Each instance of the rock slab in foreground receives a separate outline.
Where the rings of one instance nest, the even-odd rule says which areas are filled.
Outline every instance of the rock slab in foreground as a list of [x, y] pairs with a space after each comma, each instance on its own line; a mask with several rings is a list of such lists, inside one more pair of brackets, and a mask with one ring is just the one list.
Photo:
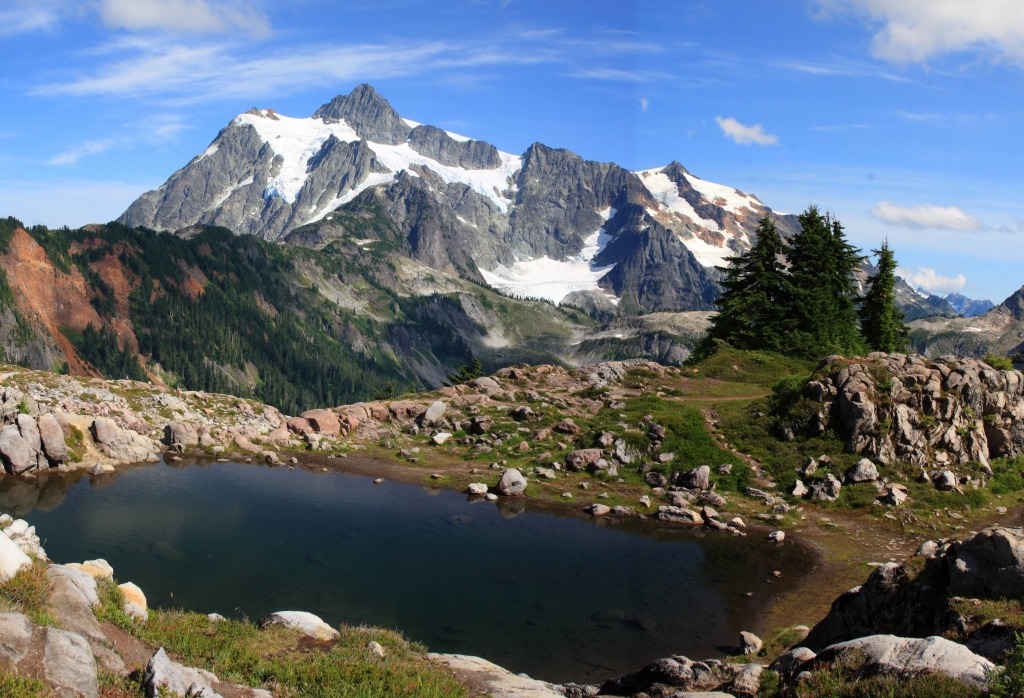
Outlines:
[[522, 676], [516, 675], [501, 667], [479, 657], [453, 654], [440, 654], [432, 653], [428, 655], [431, 660], [445, 664], [459, 675], [461, 682], [465, 683], [493, 698], [564, 698], [564, 694], [551, 684]]
[[985, 687], [995, 666], [992, 662], [972, 652], [964, 646], [941, 637], [935, 636], [924, 638], [903, 638], [890, 635], [874, 635], [833, 645], [822, 651], [810, 664], [816, 667], [845, 656], [854, 656], [864, 669], [878, 673], [893, 673], [905, 676], [924, 674], [943, 674], [961, 682], [980, 689]]

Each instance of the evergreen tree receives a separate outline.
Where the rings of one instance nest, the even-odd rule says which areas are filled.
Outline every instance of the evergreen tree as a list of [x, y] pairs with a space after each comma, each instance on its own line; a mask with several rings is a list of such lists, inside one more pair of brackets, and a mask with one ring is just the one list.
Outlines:
[[894, 304], [895, 272], [897, 263], [886, 241], [879, 250], [872, 250], [878, 258], [877, 273], [868, 280], [869, 288], [861, 302], [859, 312], [862, 333], [871, 349], [888, 353], [905, 351], [908, 341], [908, 331], [903, 321], [904, 317], [902, 311]]
[[790, 265], [790, 278], [794, 289], [791, 308], [792, 318], [796, 326], [794, 336], [796, 343], [792, 352], [807, 356], [822, 356], [834, 353], [853, 355], [863, 352], [864, 344], [857, 325], [856, 286], [852, 275], [860, 263], [860, 251], [846, 242], [840, 222], [821, 213], [812, 205], [799, 218], [801, 230], [788, 241], [786, 255]]
[[739, 349], [761, 349], [780, 352], [788, 349], [792, 324], [787, 312], [793, 291], [780, 258], [784, 249], [784, 244], [773, 221], [766, 216], [759, 222], [756, 241], [750, 250], [738, 256], [728, 258], [729, 267], [724, 270], [723, 293], [716, 302], [719, 307], [708, 334], [694, 351], [698, 359], [714, 353], [714, 340], [721, 340]]

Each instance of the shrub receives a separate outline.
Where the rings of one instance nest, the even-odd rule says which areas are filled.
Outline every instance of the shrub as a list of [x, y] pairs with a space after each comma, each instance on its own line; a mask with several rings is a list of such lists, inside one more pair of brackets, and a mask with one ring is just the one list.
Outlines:
[[998, 370], [1013, 370], [1014, 368], [1012, 360], [1008, 357], [1004, 356], [997, 356], [989, 352], [984, 358], [983, 361], [992, 367]]

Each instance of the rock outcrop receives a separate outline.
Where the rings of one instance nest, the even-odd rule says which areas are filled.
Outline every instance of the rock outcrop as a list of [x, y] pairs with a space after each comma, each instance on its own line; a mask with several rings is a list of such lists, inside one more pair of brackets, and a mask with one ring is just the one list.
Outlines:
[[945, 357], [933, 360], [914, 355], [872, 353], [862, 359], [826, 358], [802, 393], [810, 416], [794, 425], [816, 435], [835, 425], [847, 439], [846, 450], [867, 456], [886, 464], [901, 461], [924, 465], [962, 464], [974, 461], [986, 465], [992, 458], [1011, 457], [1024, 453], [1024, 375], [1019, 371], [997, 370], [979, 360]]

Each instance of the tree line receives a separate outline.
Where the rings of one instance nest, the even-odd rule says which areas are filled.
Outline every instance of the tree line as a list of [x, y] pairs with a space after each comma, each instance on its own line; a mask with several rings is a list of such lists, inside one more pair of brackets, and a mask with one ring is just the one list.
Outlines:
[[859, 299], [855, 273], [862, 259], [860, 251], [846, 241], [842, 226], [838, 220], [812, 206], [799, 216], [801, 231], [784, 241], [772, 220], [767, 216], [759, 222], [756, 241], [749, 251], [727, 259], [729, 266], [723, 270], [723, 292], [717, 302], [719, 313], [713, 319], [708, 335], [697, 345], [693, 357], [698, 360], [713, 354], [719, 341], [739, 349], [772, 351], [782, 354], [814, 358], [832, 354], [859, 355], [869, 351], [899, 352], [906, 349], [908, 337], [902, 313], [894, 302], [896, 259], [886, 243], [873, 252], [878, 258], [877, 272], [868, 279], [866, 292]]

